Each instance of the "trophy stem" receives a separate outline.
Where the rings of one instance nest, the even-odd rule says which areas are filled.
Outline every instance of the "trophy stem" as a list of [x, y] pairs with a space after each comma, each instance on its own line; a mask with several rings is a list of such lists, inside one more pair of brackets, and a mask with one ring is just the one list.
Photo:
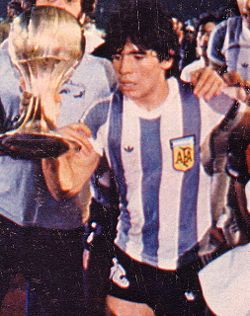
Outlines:
[[55, 158], [71, 149], [76, 150], [80, 149], [80, 145], [70, 138], [66, 138], [50, 129], [48, 125], [49, 120], [42, 114], [41, 97], [31, 96], [28, 105], [23, 105], [21, 115], [18, 121], [5, 133], [0, 135], [0, 141], [1, 149], [10, 155], [16, 158], [27, 159], [32, 159]]
[[52, 157], [56, 157], [71, 149], [78, 150], [80, 146], [77, 142], [70, 138], [66, 138], [55, 132], [57, 119], [60, 113], [60, 103], [55, 99], [62, 85], [71, 75], [72, 71], [81, 59], [84, 53], [82, 30], [80, 25], [75, 18], [64, 10], [55, 7], [47, 6], [39, 6], [33, 8], [29, 15], [21, 15], [14, 20], [9, 37], [9, 50], [12, 63], [16, 66], [20, 74], [24, 81], [25, 88], [29, 91], [29, 95], [23, 94], [23, 101], [20, 107], [21, 113], [19, 119], [11, 124], [6, 133], [0, 135], [0, 145], [7, 154], [20, 158], [37, 159]]

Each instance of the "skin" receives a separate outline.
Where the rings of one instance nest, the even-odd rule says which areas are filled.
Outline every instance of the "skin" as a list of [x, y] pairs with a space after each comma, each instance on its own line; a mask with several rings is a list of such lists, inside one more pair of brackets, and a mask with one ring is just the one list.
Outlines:
[[64, 0], [37, 0], [36, 2], [36, 6], [50, 6], [57, 7], [63, 9], [71, 14], [78, 19], [80, 19], [82, 15], [81, 1], [79, 0], [70, 0], [72, 1]]
[[107, 305], [107, 309], [106, 314], [108, 316], [132, 316], [130, 315], [137, 316], [154, 316], [155, 314], [151, 308], [147, 305], [145, 304], [132, 302], [116, 298], [117, 297], [108, 296], [106, 301]]
[[209, 22], [205, 24], [200, 26], [198, 31], [197, 38], [197, 53], [199, 57], [204, 57], [208, 65], [207, 51], [208, 41], [212, 31], [213, 31], [216, 25], [214, 22]]
[[237, 2], [239, 9], [241, 15], [248, 28], [250, 28], [250, 0], [237, 0]]
[[151, 110], [159, 106], [166, 98], [168, 94], [168, 87], [167, 82], [165, 79], [165, 71], [169, 69], [172, 65], [172, 60], [167, 60], [160, 62], [155, 51], [149, 50], [143, 51], [129, 41], [128, 41], [122, 50], [113, 56], [113, 66], [118, 79], [120, 89], [124, 95], [134, 101], [139, 106]]
[[194, 93], [198, 98], [203, 98], [207, 101], [211, 99], [214, 96], [216, 96], [220, 94], [225, 87], [226, 86], [223, 79], [211, 68], [209, 67], [205, 67], [191, 73], [191, 82], [194, 86], [193, 94]]

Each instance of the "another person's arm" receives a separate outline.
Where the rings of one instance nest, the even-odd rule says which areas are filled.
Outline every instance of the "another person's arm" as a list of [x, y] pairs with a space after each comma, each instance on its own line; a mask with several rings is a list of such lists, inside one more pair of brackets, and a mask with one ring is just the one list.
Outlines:
[[59, 131], [61, 134], [71, 138], [79, 144], [79, 152], [72, 149], [55, 159], [42, 159], [42, 166], [43, 172], [48, 189], [54, 198], [58, 200], [65, 198], [70, 198], [78, 194], [81, 190], [84, 184], [88, 181], [98, 164], [99, 160], [99, 155], [94, 150], [88, 138], [90, 136], [90, 132], [86, 126], [82, 124], [74, 124], [76, 125], [71, 125], [64, 128]]

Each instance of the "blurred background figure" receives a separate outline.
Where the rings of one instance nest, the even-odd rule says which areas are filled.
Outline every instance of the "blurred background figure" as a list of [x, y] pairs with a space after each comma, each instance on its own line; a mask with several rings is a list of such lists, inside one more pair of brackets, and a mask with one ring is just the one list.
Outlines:
[[212, 67], [218, 71], [224, 78], [227, 84], [232, 85], [241, 85], [250, 88], [250, 60], [249, 56], [250, 42], [250, 0], [237, 0], [240, 13], [240, 16], [231, 17], [219, 24], [213, 33], [208, 48], [208, 56]]
[[184, 29], [184, 38], [181, 46], [180, 53], [181, 59], [180, 57], [179, 67], [180, 71], [187, 65], [194, 61], [196, 58], [196, 31], [195, 26], [197, 22], [197, 18], [193, 18], [186, 21], [185, 20]]
[[4, 19], [0, 20], [0, 43], [1, 43], [8, 37], [10, 26], [10, 24], [15, 17], [19, 15], [22, 11], [22, 7], [21, 2], [23, 0], [11, 0], [7, 5], [7, 17]]
[[199, 21], [196, 28], [197, 35], [196, 36], [196, 55], [198, 59], [194, 61], [188, 65], [183, 69], [181, 74], [181, 78], [183, 81], [190, 82], [190, 73], [198, 69], [208, 66], [209, 62], [209, 60], [207, 54], [207, 49], [208, 43], [211, 33], [214, 29], [216, 26], [218, 19], [213, 15], [209, 15], [202, 17]]
[[11, 21], [22, 12], [22, 0], [12, 0], [8, 3], [7, 8], [7, 15], [9, 20]]
[[104, 38], [105, 34], [104, 30], [98, 29], [96, 25], [95, 17], [94, 13], [93, 13], [88, 16], [86, 16], [84, 26], [84, 35], [86, 39], [86, 43], [85, 52], [90, 54], [91, 53], [99, 46], [104, 43]]

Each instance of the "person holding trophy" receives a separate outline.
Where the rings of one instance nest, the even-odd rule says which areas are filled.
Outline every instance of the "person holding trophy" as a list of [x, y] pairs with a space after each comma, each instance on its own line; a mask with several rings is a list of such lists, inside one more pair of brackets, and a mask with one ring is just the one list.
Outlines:
[[56, 201], [50, 193], [45, 182], [41, 166], [41, 159], [47, 157], [55, 158], [68, 150], [78, 151], [77, 143], [69, 138], [65, 139], [60, 133], [53, 132], [56, 128], [71, 124], [80, 120], [86, 108], [96, 99], [109, 93], [113, 81], [107, 78], [109, 63], [99, 58], [84, 55], [84, 40], [81, 23], [87, 10], [93, 6], [94, 0], [53, 0], [31, 1], [32, 7], [31, 12], [22, 14], [14, 21], [8, 41], [0, 51], [0, 152], [0, 299], [1, 303], [8, 290], [10, 280], [18, 272], [23, 274], [27, 283], [26, 315], [84, 315], [83, 295], [82, 256], [83, 211], [85, 199], [83, 191], [72, 199]]

